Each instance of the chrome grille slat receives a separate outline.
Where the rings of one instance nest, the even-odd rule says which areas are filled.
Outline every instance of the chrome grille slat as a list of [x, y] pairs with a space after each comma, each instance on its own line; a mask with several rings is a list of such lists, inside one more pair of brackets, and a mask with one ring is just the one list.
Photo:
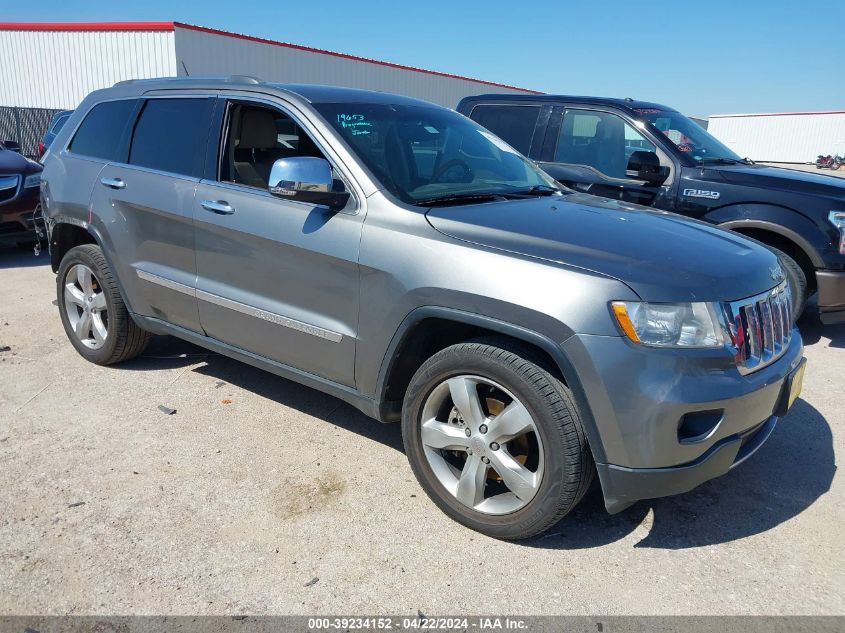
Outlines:
[[731, 324], [729, 329], [732, 340], [737, 365], [741, 373], [747, 374], [767, 366], [779, 358], [787, 349], [792, 337], [791, 296], [785, 282], [774, 289], [757, 296], [730, 303], [725, 306], [727, 323]]

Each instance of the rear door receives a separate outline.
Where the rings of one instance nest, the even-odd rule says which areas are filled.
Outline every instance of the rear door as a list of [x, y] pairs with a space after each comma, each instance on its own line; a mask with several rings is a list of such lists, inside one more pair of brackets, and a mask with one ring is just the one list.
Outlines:
[[525, 156], [536, 160], [540, 158], [545, 129], [551, 112], [551, 105], [533, 103], [517, 104], [493, 104], [481, 103], [473, 106], [468, 115], [474, 121], [486, 128], [505, 141]]
[[269, 192], [267, 179], [274, 159], [308, 155], [329, 159], [337, 180], [350, 190], [351, 181], [340, 168], [329, 147], [312, 132], [303, 114], [282, 104], [245, 95], [220, 101], [225, 107], [220, 125], [216, 169], [198, 187], [194, 208], [196, 231], [197, 296], [202, 326], [208, 336], [301, 371], [347, 385], [354, 385], [354, 360], [357, 335], [359, 286], [358, 257], [363, 217], [362, 196], [354, 192], [346, 209], [335, 213], [325, 207], [276, 197]]
[[[123, 160], [128, 151], [128, 136], [137, 106], [137, 99], [132, 98], [100, 102], [83, 115], [81, 122], [76, 120], [69, 141], [63, 141], [61, 147], [53, 147], [42, 174], [48, 216], [60, 222], [67, 222], [78, 225], [82, 222], [92, 223], [91, 206], [92, 191], [105, 165], [112, 160]], [[73, 178], [67, 178], [65, 174], [73, 174]]]
[[138, 101], [137, 115], [129, 135], [130, 141], [127, 153], [106, 165], [95, 182], [92, 203], [97, 213], [109, 224], [107, 233], [112, 242], [110, 249], [118, 253], [115, 263], [119, 277], [130, 299], [134, 311], [145, 316], [151, 316], [196, 332], [201, 330], [195, 295], [196, 266], [194, 248], [193, 206], [195, 193], [203, 169], [208, 138], [216, 96], [212, 94], [196, 94], [188, 96], [147, 98]]

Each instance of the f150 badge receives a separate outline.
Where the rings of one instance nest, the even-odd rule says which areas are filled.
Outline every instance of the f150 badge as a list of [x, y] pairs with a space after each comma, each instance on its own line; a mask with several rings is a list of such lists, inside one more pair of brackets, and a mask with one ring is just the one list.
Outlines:
[[720, 193], [715, 191], [702, 190], [698, 189], [689, 188], [683, 190], [683, 196], [687, 197], [702, 198], [711, 199], [716, 200], [720, 198]]

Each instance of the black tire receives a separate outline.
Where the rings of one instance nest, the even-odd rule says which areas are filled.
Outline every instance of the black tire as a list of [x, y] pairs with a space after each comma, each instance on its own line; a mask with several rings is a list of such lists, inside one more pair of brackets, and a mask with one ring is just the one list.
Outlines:
[[[577, 408], [566, 386], [542, 366], [543, 362], [535, 357], [531, 349], [505, 339], [481, 339], [447, 347], [425, 361], [412, 378], [404, 400], [402, 426], [404, 447], [412, 469], [420, 484], [437, 506], [456, 521], [472, 529], [498, 539], [513, 540], [529, 538], [543, 532], [556, 523], [576, 506], [590, 485], [595, 469]], [[421, 437], [421, 413], [429, 394], [446, 379], [463, 374], [476, 375], [499, 383], [518, 398], [529, 411], [541, 437], [545, 463], [543, 476], [534, 497], [523, 507], [508, 514], [486, 514], [463, 504], [446, 489], [434, 473], [425, 455]]]
[[803, 313], [808, 296], [808, 284], [806, 274], [800, 266], [791, 256], [780, 250], [773, 247], [768, 248], [777, 255], [783, 268], [792, 297], [792, 308], [793, 320], [797, 321]]
[[[98, 365], [109, 365], [132, 359], [144, 351], [152, 335], [140, 328], [132, 318], [123, 301], [114, 275], [110, 269], [100, 248], [95, 245], [87, 244], [74, 247], [67, 252], [61, 262], [57, 275], [57, 302], [65, 332], [77, 352], [87, 360]], [[83, 264], [91, 270], [104, 296], [108, 312], [108, 334], [102, 347], [96, 350], [86, 346], [75, 334], [69, 320], [66, 309], [65, 282], [69, 270], [76, 264]]]

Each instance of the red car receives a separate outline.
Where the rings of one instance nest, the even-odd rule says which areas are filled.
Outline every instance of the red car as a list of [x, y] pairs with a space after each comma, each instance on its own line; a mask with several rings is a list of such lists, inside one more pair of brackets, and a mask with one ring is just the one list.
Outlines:
[[0, 245], [15, 244], [23, 246], [32, 244], [37, 241], [34, 225], [33, 214], [40, 200], [40, 179], [42, 167], [39, 163], [28, 159], [21, 155], [17, 143], [5, 141], [0, 143]]

